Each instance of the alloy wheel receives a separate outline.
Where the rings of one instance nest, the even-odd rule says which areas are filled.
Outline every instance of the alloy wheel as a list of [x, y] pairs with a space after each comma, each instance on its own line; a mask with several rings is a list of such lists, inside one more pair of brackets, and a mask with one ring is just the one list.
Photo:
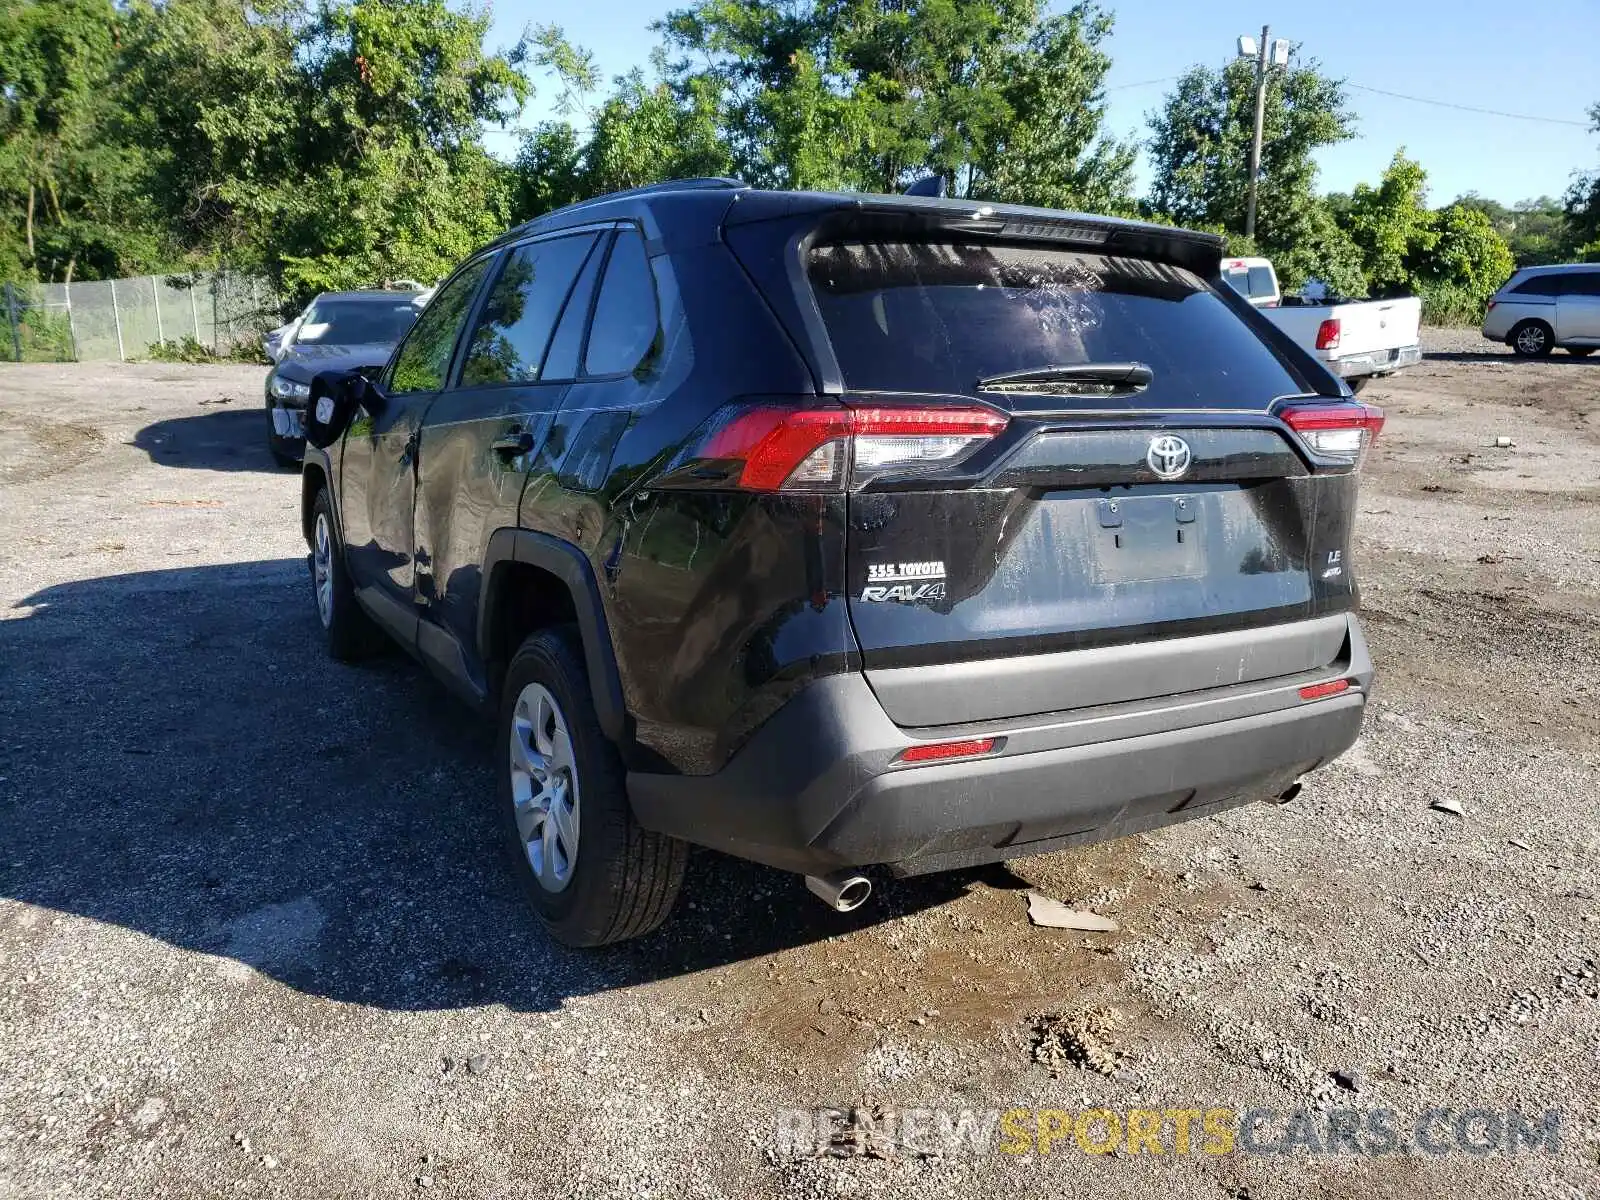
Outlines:
[[1531, 355], [1540, 353], [1544, 348], [1546, 340], [1545, 331], [1539, 326], [1530, 324], [1517, 333], [1517, 348], [1525, 354]]
[[528, 864], [542, 888], [552, 893], [564, 890], [571, 881], [579, 847], [579, 791], [575, 759], [567, 722], [554, 696], [543, 684], [531, 683], [522, 689], [514, 706], [510, 729], [509, 760], [516, 825]]
[[324, 628], [329, 628], [332, 622], [333, 604], [332, 547], [331, 531], [326, 513], [319, 512], [316, 517], [313, 552], [313, 580], [319, 617]]

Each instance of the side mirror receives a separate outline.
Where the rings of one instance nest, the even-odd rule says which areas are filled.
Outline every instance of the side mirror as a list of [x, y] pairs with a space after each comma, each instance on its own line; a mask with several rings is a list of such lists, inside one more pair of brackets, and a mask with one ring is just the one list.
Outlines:
[[343, 381], [342, 392], [344, 400], [353, 407], [358, 407], [375, 416], [381, 411], [383, 400], [382, 392], [364, 375], [359, 372], [353, 372]]
[[383, 408], [385, 401], [382, 390], [357, 371], [327, 371], [318, 373], [311, 382], [306, 417], [306, 436], [309, 443], [325, 449], [339, 439], [360, 409], [371, 415], [377, 415]]

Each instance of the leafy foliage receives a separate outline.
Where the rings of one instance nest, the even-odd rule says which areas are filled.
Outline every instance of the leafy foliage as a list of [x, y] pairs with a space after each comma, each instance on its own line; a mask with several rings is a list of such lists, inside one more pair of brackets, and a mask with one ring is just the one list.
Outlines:
[[[761, 186], [894, 191], [929, 173], [944, 175], [954, 195], [1144, 216], [1225, 233], [1233, 250], [1271, 254], [1286, 288], [1317, 278], [1345, 296], [1392, 288], [1423, 289], [1434, 309], [1471, 307], [1507, 273], [1507, 242], [1518, 263], [1600, 253], [1600, 170], [1578, 177], [1561, 205], [1545, 197], [1508, 209], [1472, 195], [1441, 211], [1427, 210], [1423, 169], [1400, 154], [1378, 185], [1324, 198], [1316, 195], [1315, 151], [1354, 135], [1343, 84], [1302, 60], [1269, 76], [1257, 236], [1242, 239], [1255, 83], [1251, 63], [1191, 69], [1150, 117], [1151, 191], [1138, 205], [1132, 195], [1135, 147], [1106, 134], [1104, 89], [1112, 15], [1096, 0], [883, 0], [682, 0], [654, 26], [663, 41], [650, 62], [602, 86], [591, 56], [548, 25], [497, 51], [486, 45], [489, 17], [477, 0], [0, 0], [0, 277], [54, 281], [223, 266], [270, 275], [292, 304], [317, 291], [439, 276], [510, 223], [595, 194], [681, 176], [735, 174]], [[497, 161], [483, 147], [484, 129], [516, 117], [541, 74], [553, 77], [556, 115], [525, 134], [514, 163]]]
[[[1575, 255], [1585, 261], [1600, 261], [1600, 169], [1581, 173], [1574, 180], [1565, 197], [1565, 212], [1569, 225], [1569, 244], [1573, 246]], [[1592, 133], [1600, 134], [1600, 101], [1589, 109]]]
[[1381, 293], [1402, 288], [1409, 282], [1408, 260], [1432, 249], [1436, 237], [1426, 207], [1426, 173], [1418, 163], [1405, 157], [1403, 148], [1397, 152], [1376, 188], [1363, 183], [1354, 188], [1345, 216], [1345, 228], [1363, 256], [1363, 269], [1370, 286]]
[[1454, 204], [1481, 212], [1509, 246], [1517, 267], [1558, 263], [1570, 258], [1569, 231], [1565, 212], [1560, 202], [1549, 196], [1525, 199], [1509, 207], [1491, 199], [1470, 192], [1457, 198]]
[[1437, 211], [1427, 208], [1426, 171], [1398, 150], [1376, 187], [1359, 184], [1340, 211], [1349, 235], [1362, 254], [1362, 268], [1371, 287], [1380, 293], [1414, 293], [1422, 295], [1429, 320], [1471, 322], [1480, 318], [1487, 299], [1516, 268], [1511, 249], [1483, 210], [1458, 202]]
[[[1291, 290], [1313, 277], [1348, 295], [1365, 292], [1352, 270], [1355, 255], [1316, 196], [1315, 151], [1354, 137], [1354, 122], [1342, 83], [1323, 74], [1313, 60], [1268, 73], [1256, 236], [1261, 252], [1274, 258], [1283, 284]], [[1220, 69], [1197, 66], [1185, 74], [1148, 122], [1151, 133], [1147, 145], [1155, 167], [1148, 205], [1171, 215], [1180, 223], [1243, 233], [1246, 218], [1250, 149], [1254, 122], [1255, 68], [1251, 62], [1235, 61]]]
[[0, 210], [0, 277], [62, 279], [103, 277], [125, 268], [144, 269], [161, 255], [159, 227], [144, 198], [141, 149], [106, 133], [119, 119], [115, 88], [117, 15], [110, 0], [0, 0]]

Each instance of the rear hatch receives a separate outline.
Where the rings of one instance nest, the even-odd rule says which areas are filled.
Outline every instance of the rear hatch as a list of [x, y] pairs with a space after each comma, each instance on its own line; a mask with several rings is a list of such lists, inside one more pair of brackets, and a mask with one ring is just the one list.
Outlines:
[[[906, 725], [966, 722], [1126, 701], [1307, 671], [1335, 661], [1343, 647], [1343, 621], [1317, 620], [1352, 607], [1355, 592], [1347, 567], [1356, 468], [1371, 431], [1325, 444], [1348, 454], [1323, 455], [1285, 423], [1292, 410], [1375, 412], [1312, 393], [1317, 381], [1291, 349], [1257, 334], [1254, 314], [1183, 264], [1060, 242], [940, 235], [923, 229], [916, 236], [814, 237], [797, 246], [814, 333], [824, 336], [854, 437], [846, 446], [848, 606], [867, 675], [892, 718]], [[1033, 655], [1057, 677], [1018, 686], [1014, 666], [997, 663], [993, 678], [965, 669], [959, 704], [929, 707], [906, 683], [906, 669]], [[1119, 674], [1102, 648], [1145, 644], [1141, 670]], [[1237, 631], [1274, 630], [1258, 647]], [[1304, 621], [1303, 639], [1275, 628]], [[1171, 644], [1151, 659], [1148, 642]], [[1079, 660], [1064, 651], [1102, 649]]]

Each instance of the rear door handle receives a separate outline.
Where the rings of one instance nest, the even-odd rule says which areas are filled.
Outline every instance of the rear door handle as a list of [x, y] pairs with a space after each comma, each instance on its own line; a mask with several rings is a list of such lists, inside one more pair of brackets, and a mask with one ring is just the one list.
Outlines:
[[494, 440], [489, 448], [496, 453], [505, 456], [518, 456], [530, 452], [534, 446], [534, 439], [532, 433], [514, 429]]

